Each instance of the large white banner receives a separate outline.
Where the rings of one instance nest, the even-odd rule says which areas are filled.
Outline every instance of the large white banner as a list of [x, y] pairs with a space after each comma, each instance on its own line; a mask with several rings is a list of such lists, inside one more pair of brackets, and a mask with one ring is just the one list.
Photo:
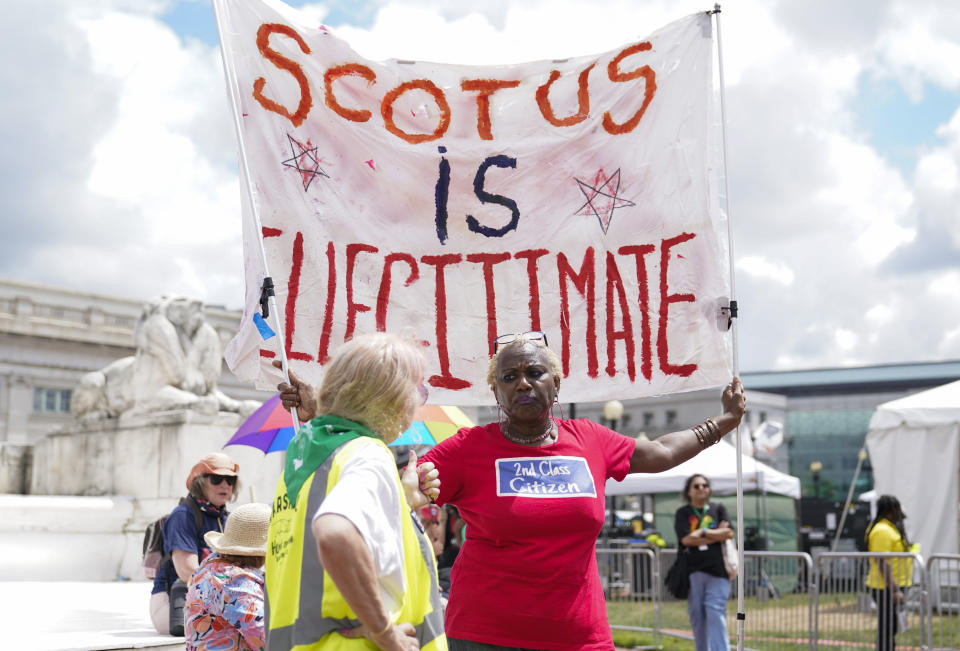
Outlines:
[[706, 13], [686, 17], [646, 37], [596, 56], [504, 66], [474, 67], [396, 60], [378, 62], [365, 60], [323, 26], [303, 24], [294, 9], [269, 0], [216, 0], [229, 86], [236, 105], [253, 204], [243, 197], [247, 300], [242, 324], [225, 357], [237, 376], [269, 389], [277, 383], [267, 367], [279, 354], [277, 338], [263, 339], [254, 322], [264, 270], [261, 247], [276, 288], [281, 330], [292, 369], [312, 382], [321, 380], [324, 361], [343, 342], [358, 333], [386, 330], [417, 339], [427, 359], [432, 403], [469, 405], [492, 402], [485, 374], [495, 335], [542, 329], [563, 361], [563, 401], [594, 401], [669, 393], [723, 384], [731, 375], [729, 334], [718, 326], [717, 311], [729, 295], [726, 224], [719, 208], [713, 111], [712, 24]]

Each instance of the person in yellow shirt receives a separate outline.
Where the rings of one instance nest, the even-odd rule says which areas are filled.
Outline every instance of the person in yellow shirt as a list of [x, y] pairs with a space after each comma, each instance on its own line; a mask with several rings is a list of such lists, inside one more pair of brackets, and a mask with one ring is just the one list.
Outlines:
[[[898, 559], [888, 561], [880, 559], [872, 559], [870, 572], [866, 584], [870, 588], [877, 607], [878, 619], [877, 651], [893, 651], [895, 647], [895, 635], [898, 629], [896, 607], [905, 603], [903, 588], [911, 584], [912, 563], [907, 559]], [[904, 553], [911, 549], [904, 527], [903, 521], [906, 517], [897, 498], [891, 495], [883, 495], [878, 498], [876, 517], [867, 529], [866, 535], [869, 552], [893, 552]]]

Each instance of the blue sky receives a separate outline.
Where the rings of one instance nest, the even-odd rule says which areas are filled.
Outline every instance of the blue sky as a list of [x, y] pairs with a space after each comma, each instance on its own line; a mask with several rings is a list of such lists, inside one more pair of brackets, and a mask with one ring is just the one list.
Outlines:
[[[960, 65], [960, 4], [932, 0], [851, 0], [847, 1], [739, 0], [726, 3], [722, 13], [728, 109], [728, 161], [736, 257], [742, 369], [757, 370], [960, 359]], [[0, 212], [6, 216], [0, 248], [0, 276], [135, 298], [180, 293], [234, 308], [240, 307], [243, 290], [237, 166], [211, 4], [208, 0], [47, 0], [11, 3], [0, 29], [0, 85], [6, 90], [0, 113]], [[592, 0], [587, 13], [581, 0], [375, 0], [302, 5], [364, 56], [491, 64], [605, 52], [713, 3], [699, 0]], [[201, 237], [185, 236], [200, 225]]]
[[[182, 38], [196, 38], [210, 45], [217, 45], [217, 35], [213, 12], [209, 0], [187, 0], [172, 3], [166, 11], [160, 15], [161, 20], [168, 25]], [[370, 27], [375, 16], [375, 4], [358, 1], [353, 1], [329, 3], [329, 12], [324, 19], [325, 23], [337, 27], [345, 25], [360, 27]], [[304, 0], [292, 0], [286, 3], [297, 8], [307, 4]]]
[[891, 79], [877, 80], [864, 73], [860, 78], [852, 108], [871, 143], [905, 174], [911, 173], [921, 152], [925, 149], [943, 144], [944, 139], [936, 134], [936, 128], [949, 120], [960, 104], [960, 91], [944, 89], [931, 83], [925, 83], [922, 88], [922, 99], [912, 100], [899, 83]]

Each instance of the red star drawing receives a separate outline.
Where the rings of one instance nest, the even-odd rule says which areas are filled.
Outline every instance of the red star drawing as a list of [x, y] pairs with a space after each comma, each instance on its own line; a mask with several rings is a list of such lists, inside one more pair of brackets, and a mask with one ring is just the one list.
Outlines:
[[317, 155], [317, 147], [312, 147], [308, 138], [306, 146], [288, 134], [287, 135], [290, 144], [292, 157], [283, 161], [281, 165], [294, 169], [300, 174], [305, 192], [314, 179], [319, 176], [330, 178], [320, 166], [320, 161]]
[[592, 184], [575, 178], [581, 191], [586, 198], [586, 202], [578, 208], [575, 214], [596, 216], [605, 235], [612, 220], [613, 213], [616, 208], [635, 206], [635, 203], [618, 197], [621, 170], [619, 168], [608, 177], [602, 168], [597, 171]]

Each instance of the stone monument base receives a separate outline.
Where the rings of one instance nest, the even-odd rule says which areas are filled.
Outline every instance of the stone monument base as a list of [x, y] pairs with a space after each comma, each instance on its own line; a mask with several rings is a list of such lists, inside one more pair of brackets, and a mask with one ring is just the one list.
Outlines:
[[25, 494], [30, 484], [30, 473], [32, 462], [32, 445], [25, 443], [0, 442], [0, 494]]
[[239, 463], [239, 503], [254, 501], [269, 503], [283, 468], [285, 452], [276, 452], [266, 455], [258, 449], [241, 445], [224, 446], [242, 422], [238, 414], [223, 412], [208, 414], [185, 410], [137, 415], [70, 425], [47, 436], [34, 445], [29, 495], [125, 496], [141, 500], [170, 499], [170, 510], [179, 498], [187, 493], [185, 482], [191, 468], [206, 453], [221, 451]]
[[175, 411], [71, 425], [45, 437], [33, 447], [29, 495], [0, 495], [0, 574], [5, 580], [106, 581], [121, 579], [144, 580], [141, 568], [141, 546], [145, 525], [170, 512], [187, 492], [185, 482], [191, 468], [206, 453], [222, 451], [239, 463], [239, 490], [236, 502], [228, 503], [228, 509], [253, 501], [270, 503], [284, 463], [285, 452], [265, 453], [249, 446], [224, 446], [242, 422], [237, 414], [223, 412], [207, 415], [191, 411]]

